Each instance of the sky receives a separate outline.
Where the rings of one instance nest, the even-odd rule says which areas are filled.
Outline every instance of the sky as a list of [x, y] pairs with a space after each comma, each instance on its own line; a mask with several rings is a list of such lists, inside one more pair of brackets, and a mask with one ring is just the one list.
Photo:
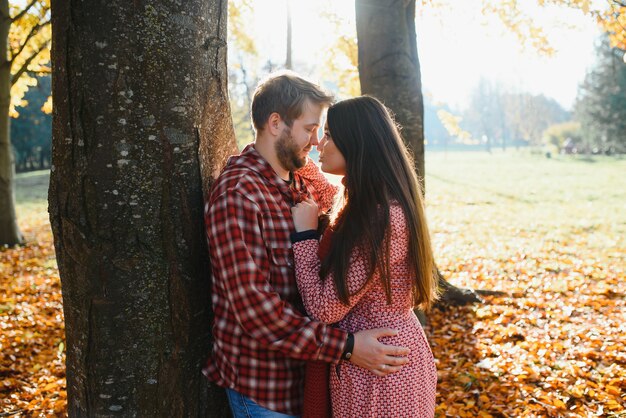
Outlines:
[[[595, 22], [578, 11], [555, 7], [540, 9], [534, 5], [534, 0], [521, 0], [534, 19], [544, 27], [556, 52], [552, 57], [541, 57], [533, 50], [523, 50], [513, 35], [493, 17], [486, 17], [481, 14], [480, 0], [448, 0], [455, 6], [437, 10], [430, 9], [418, 10], [417, 23], [418, 52], [421, 66], [423, 88], [435, 102], [443, 102], [455, 108], [461, 108], [468, 103], [470, 92], [481, 77], [500, 82], [513, 91], [544, 94], [555, 99], [567, 109], [571, 109], [577, 93], [577, 88], [593, 62], [593, 48], [595, 40], [600, 33]], [[253, 0], [254, 14], [250, 18], [249, 27], [261, 56], [269, 58], [276, 63], [283, 63], [285, 59], [286, 31], [286, 3], [291, 1], [293, 37], [293, 59], [296, 64], [312, 70], [324, 64], [320, 58], [338, 33], [320, 12], [320, 7], [330, 4], [346, 21], [345, 31], [356, 33], [354, 21], [354, 0], [282, 0]]]

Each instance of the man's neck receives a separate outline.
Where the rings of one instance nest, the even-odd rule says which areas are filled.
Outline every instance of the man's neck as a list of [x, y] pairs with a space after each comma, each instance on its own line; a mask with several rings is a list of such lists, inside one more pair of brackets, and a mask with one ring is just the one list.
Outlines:
[[265, 138], [261, 138], [257, 137], [255, 140], [254, 146], [256, 150], [270, 165], [279, 176], [282, 180], [289, 181], [290, 179], [290, 172], [283, 167], [280, 163], [276, 154], [275, 148], [272, 142]]

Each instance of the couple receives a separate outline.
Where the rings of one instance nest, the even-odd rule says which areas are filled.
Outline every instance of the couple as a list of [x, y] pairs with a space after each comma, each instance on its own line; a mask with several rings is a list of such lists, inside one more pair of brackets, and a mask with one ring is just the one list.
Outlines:
[[[203, 373], [212, 381], [225, 388], [234, 417], [280, 417], [301, 416], [309, 416], [325, 412], [323, 387], [330, 385], [333, 417], [433, 417], [437, 376], [433, 357], [423, 331], [413, 312], [413, 306], [429, 307], [437, 296], [432, 255], [420, 189], [409, 154], [387, 109], [376, 98], [360, 97], [335, 103], [320, 87], [292, 73], [273, 74], [256, 88], [252, 104], [252, 119], [256, 134], [255, 142], [247, 146], [240, 155], [231, 157], [213, 186], [204, 210], [213, 274], [212, 299], [214, 315], [212, 352]], [[343, 176], [343, 191], [330, 184], [307, 154], [314, 145], [319, 148], [322, 171]], [[330, 381], [313, 381], [319, 361], [330, 365]], [[318, 214], [326, 215], [330, 209], [330, 223], [319, 240]], [[329, 109], [322, 139], [317, 138], [325, 109]], [[305, 391], [305, 365], [310, 371]]]

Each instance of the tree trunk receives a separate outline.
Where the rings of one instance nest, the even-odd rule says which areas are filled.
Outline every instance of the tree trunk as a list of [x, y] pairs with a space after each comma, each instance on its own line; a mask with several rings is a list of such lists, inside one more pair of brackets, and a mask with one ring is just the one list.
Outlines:
[[[402, 135], [413, 155], [417, 172], [425, 191], [424, 126], [424, 108], [421, 87], [421, 77], [419, 60], [417, 50], [415, 22], [415, 0], [356, 0], [356, 23], [357, 29], [359, 74], [362, 94], [373, 95], [382, 101], [394, 113], [396, 122], [402, 127]], [[481, 301], [473, 290], [456, 288], [448, 282], [439, 273], [439, 284], [443, 292], [442, 301], [448, 303], [464, 303]]]
[[289, 70], [293, 70], [292, 57], [292, 28], [291, 5], [291, 0], [287, 0], [286, 6], [287, 8], [287, 26], [286, 49], [286, 55], [285, 68]]
[[0, 245], [7, 245], [11, 246], [23, 243], [23, 238], [16, 221], [14, 190], [14, 175], [15, 171], [13, 154], [10, 139], [10, 119], [9, 114], [11, 79], [11, 67], [7, 59], [8, 36], [11, 22], [9, 18], [9, 7], [8, 0], [0, 0], [0, 41], [0, 77]]
[[375, 96], [394, 112], [396, 121], [402, 126], [402, 135], [412, 152], [419, 177], [423, 182], [424, 174], [424, 111], [419, 60], [417, 52], [415, 24], [415, 0], [356, 0], [356, 19], [358, 46], [358, 61], [361, 93]]
[[200, 372], [211, 347], [210, 274], [203, 221], [203, 193], [220, 170], [227, 155], [236, 151], [227, 93], [226, 50], [227, 0], [171, 2], [122, 1], [90, 2], [52, 0], [53, 48], [52, 52], [54, 109], [52, 162], [49, 201], [50, 216], [62, 286], [66, 329], [68, 409], [70, 417], [98, 416], [189, 417], [227, 416], [228, 412], [224, 392], [209, 383]]

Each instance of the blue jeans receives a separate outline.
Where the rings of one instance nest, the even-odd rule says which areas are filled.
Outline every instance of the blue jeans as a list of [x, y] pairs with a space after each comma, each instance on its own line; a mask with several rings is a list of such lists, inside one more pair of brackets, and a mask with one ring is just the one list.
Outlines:
[[229, 402], [234, 418], [298, 418], [300, 417], [279, 413], [265, 408], [259, 405], [251, 399], [231, 389], [226, 389], [226, 391]]

